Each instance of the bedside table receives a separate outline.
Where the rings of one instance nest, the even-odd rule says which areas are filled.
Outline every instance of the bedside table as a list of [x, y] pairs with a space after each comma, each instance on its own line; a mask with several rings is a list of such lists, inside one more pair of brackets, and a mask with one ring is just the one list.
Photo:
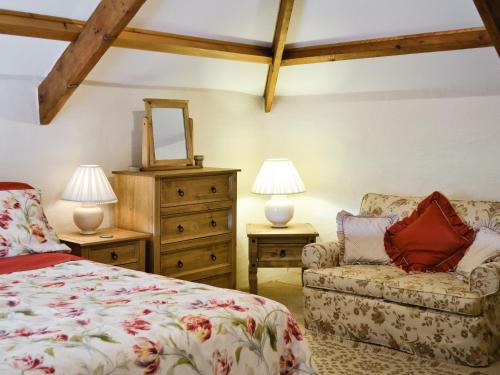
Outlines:
[[294, 223], [285, 228], [274, 228], [269, 224], [247, 224], [247, 234], [249, 241], [249, 277], [250, 293], [257, 294], [257, 272], [259, 267], [276, 268], [302, 267], [301, 255], [303, 247], [307, 244], [316, 242], [316, 238], [318, 234], [312, 225], [308, 223]]
[[[147, 233], [138, 232], [117, 228], [98, 229], [97, 234], [91, 235], [84, 235], [77, 232], [59, 234], [59, 239], [72, 249], [72, 254], [94, 261], [136, 270], [141, 271], [145, 271], [145, 241], [152, 236]], [[105, 238], [100, 236], [113, 236], [110, 238]]]

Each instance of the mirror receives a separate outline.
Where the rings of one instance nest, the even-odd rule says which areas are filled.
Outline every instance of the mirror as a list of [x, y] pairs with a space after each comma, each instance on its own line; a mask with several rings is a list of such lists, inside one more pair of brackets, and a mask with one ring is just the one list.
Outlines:
[[155, 159], [159, 160], [172, 159], [183, 159], [187, 158], [187, 153], [185, 136], [183, 110], [178, 108], [152, 108], [152, 122]]
[[144, 99], [145, 105], [145, 116], [143, 126], [143, 147], [142, 170], [161, 169], [173, 169], [193, 167], [192, 125], [192, 121], [189, 117], [188, 108], [188, 101], [184, 100], [152, 99], [148, 98]]

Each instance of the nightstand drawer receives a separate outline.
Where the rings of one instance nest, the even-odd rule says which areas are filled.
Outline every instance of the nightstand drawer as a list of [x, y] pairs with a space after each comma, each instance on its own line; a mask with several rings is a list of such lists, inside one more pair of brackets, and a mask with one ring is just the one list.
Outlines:
[[282, 263], [284, 262], [292, 264], [296, 264], [300, 267], [302, 250], [305, 244], [292, 244], [288, 243], [286, 244], [263, 244], [259, 245], [258, 254], [258, 258], [259, 264], [264, 266], [265, 262], [274, 263]]
[[231, 242], [224, 242], [176, 251], [170, 251], [161, 254], [161, 274], [171, 277], [190, 280], [194, 280], [213, 275], [213, 271], [220, 271], [220, 269], [227, 267], [229, 271], [231, 266], [230, 254]]
[[139, 258], [139, 244], [137, 241], [128, 243], [114, 244], [91, 247], [89, 250], [89, 254], [88, 259], [94, 261], [102, 263], [117, 265], [122, 265], [124, 264], [138, 262]]
[[161, 220], [161, 243], [168, 243], [221, 234], [230, 232], [228, 224], [229, 214], [228, 210], [218, 210], [220, 211], [215, 211], [182, 215], [170, 217], [163, 217]]
[[161, 183], [161, 204], [164, 205], [196, 203], [198, 201], [205, 201], [231, 199], [230, 195], [229, 176], [208, 176], [203, 177], [184, 179], [163, 179]]

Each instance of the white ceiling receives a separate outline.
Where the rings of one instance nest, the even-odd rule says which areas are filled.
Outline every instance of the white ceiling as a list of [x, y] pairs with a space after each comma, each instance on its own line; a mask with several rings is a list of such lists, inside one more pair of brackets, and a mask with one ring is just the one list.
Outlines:
[[[295, 66], [282, 68], [277, 87], [277, 95], [315, 94], [465, 87], [500, 87], [500, 60], [492, 47], [472, 50], [434, 53]], [[481, 20], [471, 0], [295, 0], [289, 33], [288, 42], [297, 45], [342, 41], [459, 28], [481, 26]], [[263, 92], [267, 69], [265, 65], [177, 55], [111, 48], [88, 76], [88, 80], [122, 84], [204, 88], [237, 91], [259, 95]], [[280, 0], [148, 0], [131, 22], [130, 26], [169, 32], [266, 45], [271, 45]], [[62, 42], [0, 35], [0, 75], [16, 75], [43, 76], [47, 74], [68, 43]], [[99, 0], [0, 0], [0, 8], [87, 20]]]

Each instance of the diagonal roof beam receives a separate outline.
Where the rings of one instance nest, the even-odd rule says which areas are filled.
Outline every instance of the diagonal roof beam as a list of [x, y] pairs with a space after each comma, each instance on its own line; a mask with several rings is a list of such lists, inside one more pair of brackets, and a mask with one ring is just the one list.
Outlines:
[[426, 33], [363, 40], [305, 47], [286, 48], [282, 62], [282, 66], [325, 62], [400, 55], [430, 52], [447, 51], [473, 48], [488, 47], [492, 45], [486, 29], [482, 27]]
[[492, 42], [500, 58], [500, 0], [474, 0], [475, 5], [479, 13], [488, 32]]
[[277, 20], [273, 43], [273, 48], [274, 54], [272, 62], [269, 66], [268, 71], [264, 96], [265, 108], [265, 112], [271, 112], [272, 104], [274, 98], [278, 75], [282, 60], [283, 53], [285, 46], [286, 38], [292, 12], [294, 0], [281, 0]]
[[75, 40], [69, 44], [48, 75], [38, 87], [40, 124], [49, 124], [75, 90], [112, 44], [117, 37], [137, 12], [146, 0], [101, 0], [93, 13]]

